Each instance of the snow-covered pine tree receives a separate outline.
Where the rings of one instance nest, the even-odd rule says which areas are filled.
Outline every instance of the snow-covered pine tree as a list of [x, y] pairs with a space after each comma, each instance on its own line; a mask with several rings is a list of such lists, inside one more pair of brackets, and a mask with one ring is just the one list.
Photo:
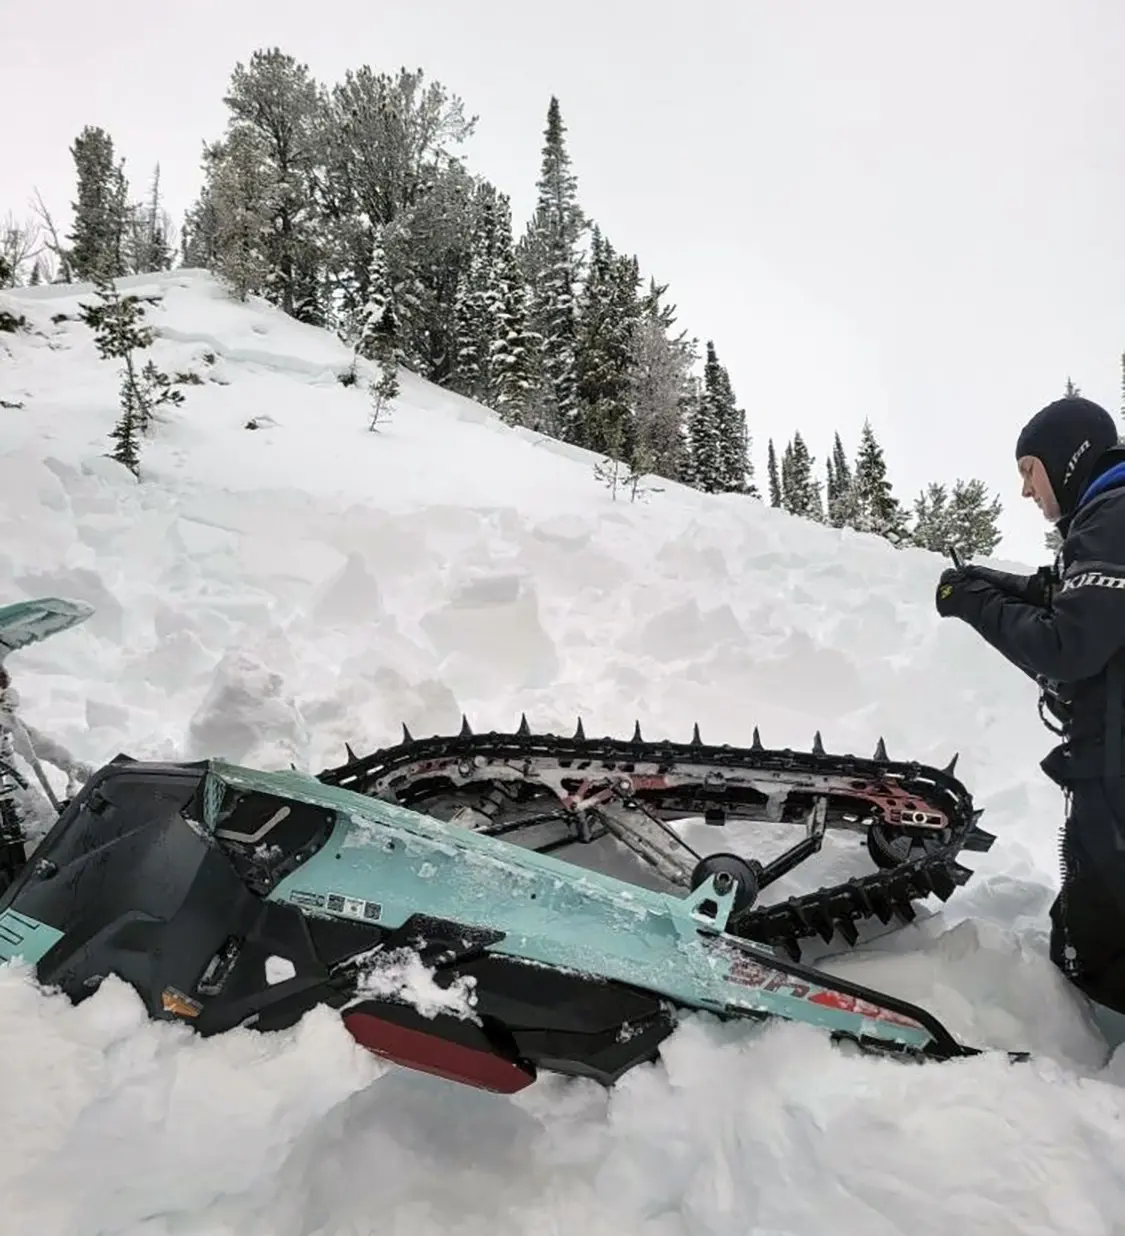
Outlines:
[[769, 502], [771, 507], [780, 508], [782, 504], [781, 488], [776, 453], [772, 437], [768, 441], [767, 465]]
[[150, 358], [138, 374], [134, 352], [149, 348], [154, 340], [154, 330], [145, 324], [142, 298], [136, 295], [121, 296], [113, 280], [98, 273], [93, 280], [101, 304], [80, 304], [79, 317], [95, 331], [95, 345], [102, 359], [118, 359], [123, 361], [120, 393], [121, 415], [111, 435], [115, 445], [112, 456], [137, 475], [139, 467], [139, 440], [148, 431], [153, 414], [157, 408], [166, 404], [181, 405], [184, 397], [168, 376], [158, 369]]
[[68, 237], [70, 244], [68, 252], [70, 271], [78, 281], [88, 281], [100, 277], [111, 279], [127, 273], [125, 249], [128, 214], [127, 203], [128, 189], [123, 162], [117, 163], [112, 138], [100, 127], [85, 126], [70, 149], [77, 172], [77, 199], [72, 203], [73, 227]]
[[537, 343], [529, 328], [525, 289], [516, 258], [513, 237], [510, 198], [500, 193], [497, 198], [495, 252], [488, 295], [488, 306], [492, 321], [489, 367], [490, 377], [489, 402], [507, 424], [525, 424], [528, 402], [533, 384], [534, 361]]
[[948, 542], [957, 546], [964, 556], [990, 556], [1002, 539], [997, 524], [1003, 509], [998, 495], [991, 498], [983, 481], [973, 478], [966, 481], [959, 479], [954, 483], [948, 511]]
[[169, 238], [172, 226], [170, 217], [164, 209], [160, 189], [160, 167], [157, 163], [150, 186], [149, 195], [145, 201], [133, 203], [129, 208], [126, 242], [126, 264], [131, 273], [146, 273], [171, 269], [173, 256]]
[[529, 292], [529, 325], [540, 341], [537, 370], [536, 402], [542, 422], [537, 427], [563, 440], [574, 441], [580, 429], [577, 383], [577, 294], [582, 272], [579, 241], [588, 224], [577, 200], [577, 178], [572, 171], [558, 99], [553, 95], [549, 101], [535, 211], [517, 253]]
[[216, 271], [220, 254], [217, 238], [218, 221], [212, 188], [214, 175], [213, 170], [221, 150], [221, 144], [205, 145], [202, 161], [204, 173], [204, 184], [199, 196], [185, 214], [181, 230], [181, 260], [185, 267]]
[[372, 402], [372, 416], [369, 426], [374, 431], [386, 408], [400, 392], [397, 372], [400, 355], [397, 325], [386, 250], [383, 240], [383, 229], [375, 235], [366, 279], [368, 299], [359, 323], [355, 354], [376, 363], [377, 377], [368, 386]]
[[[426, 83], [423, 72], [402, 69], [393, 77], [364, 65], [349, 71], [331, 90], [322, 142], [324, 164], [317, 187], [322, 206], [326, 275], [331, 291], [331, 320], [347, 335], [366, 302], [366, 273], [374, 229], [382, 228], [395, 297], [396, 320], [403, 363], [429, 376], [440, 367], [451, 373], [456, 348], [448, 333], [453, 323], [453, 301], [464, 255], [473, 184], [453, 151], [474, 132], [476, 117], [466, 118], [462, 101], [438, 82]], [[430, 286], [436, 275], [441, 287]]]
[[945, 484], [930, 482], [914, 501], [914, 526], [911, 532], [911, 543], [917, 547], [944, 554], [951, 543], [949, 497]]
[[492, 347], [497, 325], [492, 310], [492, 290], [495, 284], [495, 269], [498, 259], [498, 195], [494, 186], [485, 181], [477, 185], [474, 193], [467, 243], [467, 257], [454, 297], [454, 328], [456, 355], [449, 383], [452, 388], [471, 398], [489, 403]]
[[636, 429], [633, 417], [631, 372], [634, 346], [641, 312], [638, 290], [640, 279], [636, 259], [619, 254], [596, 226], [592, 233], [588, 272], [579, 304], [575, 352], [578, 402], [578, 420], [573, 439], [580, 445], [633, 463], [636, 449]]
[[250, 128], [237, 128], [224, 142], [214, 161], [214, 173], [209, 189], [209, 203], [214, 212], [212, 237], [215, 255], [210, 269], [225, 281], [238, 299], [243, 301], [251, 294], [264, 294], [270, 277], [269, 233], [277, 192], [274, 174], [267, 161], [261, 138]]
[[814, 475], [814, 461], [801, 434], [797, 430], [783, 453], [781, 471], [781, 505], [793, 514], [822, 523], [824, 518], [820, 486]]
[[707, 341], [704, 368], [703, 401], [710, 406], [707, 418], [714, 427], [714, 433], [718, 441], [718, 462], [713, 491], [742, 493], [758, 496], [753, 479], [753, 469], [749, 454], [749, 440], [744, 411], [738, 407], [727, 370], [719, 361], [713, 341]]
[[314, 190], [324, 127], [323, 94], [305, 66], [277, 48], [253, 52], [248, 65], [236, 63], [224, 101], [230, 112], [225, 149], [234, 157], [252, 148], [261, 162], [261, 173], [255, 180], [259, 188], [268, 189], [268, 197], [247, 207], [266, 222], [255, 245], [262, 263], [262, 293], [289, 315], [322, 318], [319, 305], [310, 304], [310, 289], [317, 287], [319, 262], [318, 219]]
[[885, 459], [868, 420], [865, 420], [856, 459], [854, 488], [855, 510], [851, 525], [860, 531], [877, 533], [897, 545], [908, 540], [908, 531], [904, 515], [888, 481]]
[[643, 462], [648, 472], [674, 480], [685, 480], [688, 461], [688, 449], [685, 433], [685, 413], [692, 394], [691, 371], [698, 357], [694, 342], [687, 340], [683, 330], [673, 337], [670, 333], [675, 323], [675, 307], [661, 304], [666, 287], [650, 279], [649, 289], [641, 301], [641, 314], [634, 334], [629, 375], [629, 401], [633, 409], [638, 465]]
[[457, 295], [469, 272], [476, 184], [460, 163], [454, 161], [435, 171], [415, 205], [398, 217], [386, 241], [391, 272], [403, 363], [431, 381], [444, 385], [455, 380], [458, 346]]
[[832, 527], [852, 526], [855, 516], [854, 478], [838, 431], [834, 435], [833, 447], [828, 461], [831, 484], [826, 495], [826, 520]]
[[686, 427], [688, 454], [685, 482], [704, 492], [721, 492], [723, 479], [723, 463], [720, 437], [713, 402], [706, 395], [701, 380], [693, 375], [691, 382], [691, 392], [687, 400]]

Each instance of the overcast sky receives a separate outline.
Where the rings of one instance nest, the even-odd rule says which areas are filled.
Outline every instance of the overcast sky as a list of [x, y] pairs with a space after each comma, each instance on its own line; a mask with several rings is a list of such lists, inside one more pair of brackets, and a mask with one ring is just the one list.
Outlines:
[[618, 248], [637, 253], [644, 272], [667, 283], [689, 333], [714, 340], [749, 418], [759, 483], [764, 491], [767, 438], [781, 444], [800, 428], [820, 467], [838, 427], [851, 454], [866, 415], [883, 443], [896, 490], [908, 505], [926, 480], [978, 475], [1003, 494], [1005, 555], [1042, 562], [1043, 520], [1019, 495], [1012, 446], [1022, 422], [1074, 377], [1085, 393], [1119, 414], [1125, 314], [1125, 2], [1112, 0], [701, 0], [682, 6], [645, 0], [366, 0], [57, 1], [49, 10], [2, 0], [0, 67], [5, 113], [0, 144], [0, 209], [25, 213], [33, 187], [65, 219], [75, 188], [69, 145], [85, 123], [108, 129], [139, 193], [157, 160], [176, 221], [198, 192], [200, 144], [223, 133], [222, 99], [233, 65], [261, 47], [279, 45], [328, 82], [363, 62], [378, 70], [419, 67], [461, 96], [480, 121], [468, 151], [470, 165], [511, 195], [517, 227], [531, 210], [549, 96], [559, 96], [583, 206]]

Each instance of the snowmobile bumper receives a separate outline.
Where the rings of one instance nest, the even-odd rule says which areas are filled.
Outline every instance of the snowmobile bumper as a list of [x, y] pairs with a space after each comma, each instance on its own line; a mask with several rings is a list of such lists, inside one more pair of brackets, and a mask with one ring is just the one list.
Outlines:
[[81, 1001], [111, 972], [133, 985], [152, 1017], [184, 1021], [206, 1035], [248, 1025], [266, 1031], [290, 1026], [317, 1004], [336, 1008], [358, 1044], [397, 1063], [491, 1090], [510, 1092], [533, 1082], [538, 1069], [591, 1077], [609, 1086], [636, 1065], [653, 1060], [684, 1012], [804, 1022], [872, 1047], [928, 1059], [973, 1054], [924, 1010], [776, 956], [767, 948], [723, 931], [736, 891], [716, 875], [686, 896], [655, 892], [296, 773], [264, 773], [212, 760], [186, 764], [141, 763], [120, 756], [89, 779], [0, 899], [0, 959], [31, 962], [40, 981]]

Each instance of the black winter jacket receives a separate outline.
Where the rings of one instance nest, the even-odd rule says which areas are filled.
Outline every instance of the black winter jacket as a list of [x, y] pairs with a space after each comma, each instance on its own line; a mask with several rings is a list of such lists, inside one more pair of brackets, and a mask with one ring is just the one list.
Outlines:
[[967, 568], [968, 579], [957, 589], [955, 613], [1012, 663], [1037, 680], [1055, 702], [1051, 710], [1063, 721], [1063, 742], [1042, 765], [1063, 786], [1085, 777], [1125, 777], [1125, 728], [1122, 723], [1125, 700], [1125, 448], [1114, 448], [1101, 459], [1075, 511], [1058, 525], [1064, 538], [1055, 569], [1057, 580], [1051, 598], [1035, 597], [1034, 577], [1023, 577], [971, 566]]

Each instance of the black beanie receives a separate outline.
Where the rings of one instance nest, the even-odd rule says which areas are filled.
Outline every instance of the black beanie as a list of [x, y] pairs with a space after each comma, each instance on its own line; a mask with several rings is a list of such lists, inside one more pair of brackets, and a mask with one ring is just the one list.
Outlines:
[[1016, 445], [1016, 458], [1033, 455], [1043, 463], [1063, 518], [1072, 514], [1100, 456], [1119, 442], [1115, 421], [1103, 407], [1083, 397], [1074, 396], [1060, 399], [1041, 409], [1022, 430]]

